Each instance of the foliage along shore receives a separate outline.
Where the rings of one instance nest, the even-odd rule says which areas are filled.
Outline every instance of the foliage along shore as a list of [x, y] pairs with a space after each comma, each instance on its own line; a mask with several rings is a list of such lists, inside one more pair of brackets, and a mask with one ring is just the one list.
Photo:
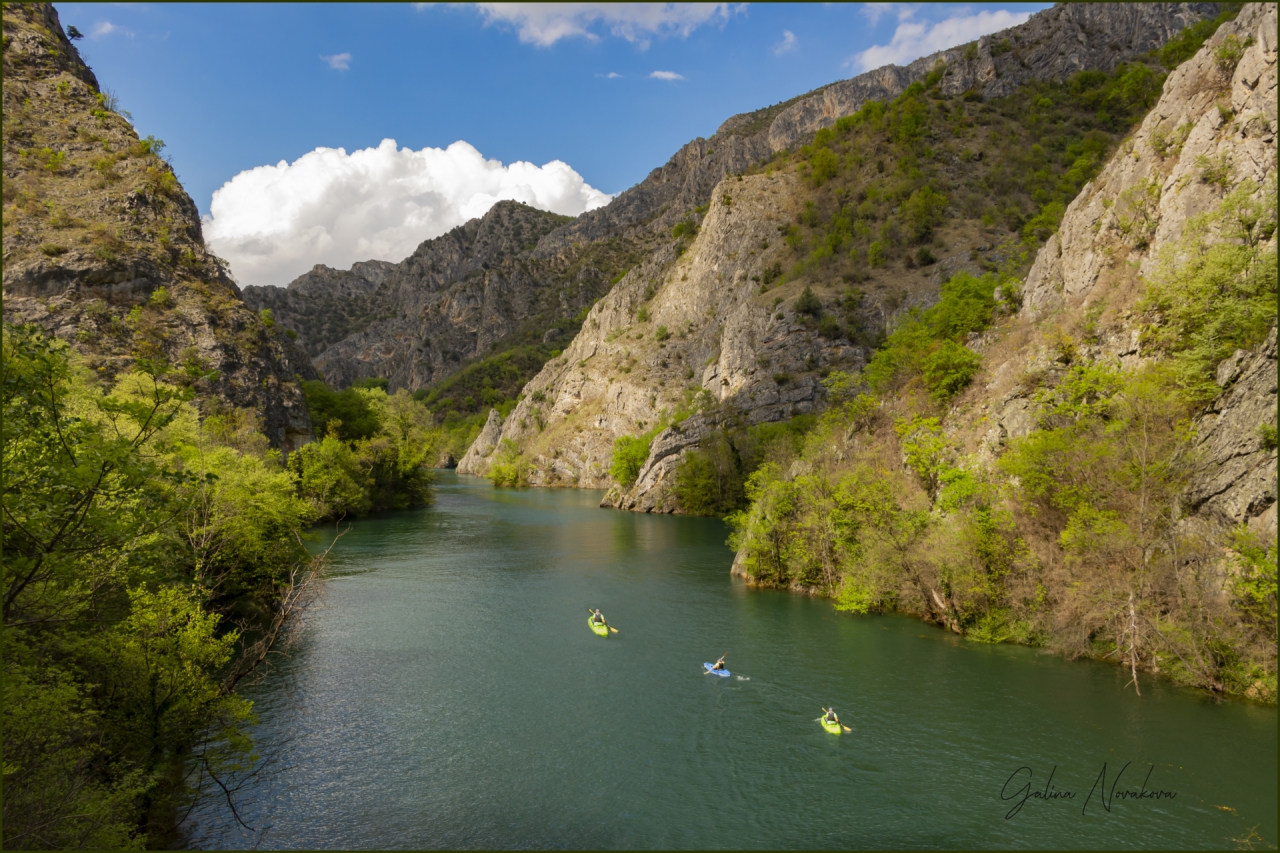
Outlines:
[[112, 381], [99, 378], [66, 346], [33, 327], [3, 326], [4, 567], [2, 576], [6, 694], [4, 710], [4, 845], [21, 848], [138, 848], [171, 843], [179, 813], [204, 791], [235, 790], [259, 764], [252, 705], [235, 693], [236, 684], [262, 664], [276, 639], [316, 592], [323, 563], [303, 545], [307, 528], [319, 521], [428, 504], [436, 433], [428, 428], [430, 414], [404, 392], [389, 397], [380, 387], [350, 393], [357, 405], [342, 409], [321, 394], [312, 409], [327, 433], [284, 460], [261, 433], [251, 410], [234, 410], [201, 419], [192, 401], [191, 377], [144, 358]]

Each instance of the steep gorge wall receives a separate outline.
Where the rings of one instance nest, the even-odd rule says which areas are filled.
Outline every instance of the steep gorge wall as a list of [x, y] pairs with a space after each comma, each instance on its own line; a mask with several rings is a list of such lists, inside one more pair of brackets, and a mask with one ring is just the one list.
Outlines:
[[150, 141], [141, 141], [127, 120], [111, 109], [95, 78], [63, 31], [56, 12], [49, 3], [6, 4], [3, 17], [4, 320], [9, 323], [37, 323], [81, 352], [90, 368], [107, 380], [142, 356], [215, 373], [194, 383], [198, 401], [206, 412], [230, 407], [253, 409], [273, 447], [292, 448], [306, 439], [312, 429], [297, 381], [317, 376], [308, 358], [283, 335], [273, 332], [245, 305], [234, 282], [203, 243], [197, 209]]
[[[1154, 272], [1164, 254], [1175, 249], [1191, 219], [1214, 208], [1237, 187], [1256, 188], [1258, 193], [1276, 193], [1277, 123], [1276, 6], [1252, 3], [1214, 35], [1197, 55], [1174, 70], [1164, 85], [1163, 95], [1121, 151], [1069, 206], [1060, 228], [1038, 254], [1025, 282], [1022, 322], [1043, 332], [1032, 345], [992, 364], [985, 398], [978, 404], [990, 410], [992, 424], [983, 442], [992, 456], [1031, 428], [1031, 393], [1017, 381], [1028, 372], [1063, 370], [1047, 333], [1077, 321], [1090, 308], [1102, 318], [1095, 342], [1080, 339], [1080, 356], [1135, 367], [1143, 357], [1140, 342], [1146, 319], [1133, 310], [1144, 277]], [[1188, 508], [1215, 525], [1249, 524], [1274, 539], [1276, 535], [1276, 450], [1266, 447], [1258, 427], [1276, 423], [1277, 389], [1276, 334], [1274, 327], [1269, 338], [1250, 351], [1240, 351], [1220, 366], [1217, 379], [1224, 392], [1194, 423], [1203, 470], [1187, 493]], [[1225, 70], [1214, 53], [1229, 39], [1250, 44], [1234, 67]]]
[[[683, 254], [671, 243], [628, 274], [592, 309], [575, 341], [526, 386], [522, 399], [503, 424], [500, 437], [524, 449], [539, 464], [532, 483], [600, 488], [609, 486], [608, 468], [614, 439], [654, 428], [664, 410], [671, 414], [700, 390], [748, 424], [782, 419], [815, 410], [823, 396], [818, 372], [831, 368], [856, 369], [861, 363], [861, 349], [820, 337], [811, 325], [800, 322], [788, 305], [797, 294], [795, 285], [760, 293], [760, 276], [782, 252], [777, 226], [791, 222], [799, 208], [795, 176], [776, 174], [723, 179], [713, 196], [698, 237]], [[608, 502], [632, 509], [673, 511], [667, 480], [683, 449], [695, 445], [714, 421], [701, 414], [663, 432], [655, 441], [653, 454], [630, 493], [612, 492]], [[457, 468], [462, 473], [486, 473], [496, 441], [479, 440]]]

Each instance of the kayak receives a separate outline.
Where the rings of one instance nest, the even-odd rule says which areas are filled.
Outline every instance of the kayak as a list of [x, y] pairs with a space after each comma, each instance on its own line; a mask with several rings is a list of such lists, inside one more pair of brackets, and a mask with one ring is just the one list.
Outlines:
[[716, 670], [713, 663], [704, 662], [704, 668], [713, 674], [723, 677], [730, 677], [730, 672], [726, 669]]
[[837, 722], [835, 723], [827, 721], [825, 715], [821, 720], [823, 728], [830, 733], [840, 735], [842, 730], [841, 725]]
[[592, 618], [589, 617], [588, 623], [592, 631], [599, 636], [604, 637], [609, 637], [609, 630], [606, 624], [597, 625]]

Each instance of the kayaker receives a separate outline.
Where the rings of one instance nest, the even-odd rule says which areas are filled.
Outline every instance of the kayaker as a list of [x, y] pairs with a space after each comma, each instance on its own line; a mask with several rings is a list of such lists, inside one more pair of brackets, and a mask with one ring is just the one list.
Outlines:
[[826, 710], [825, 721], [829, 723], [839, 724], [838, 718], [833, 708], [831, 708]]
[[592, 611], [592, 620], [594, 624], [601, 625], [607, 624], [599, 609], [597, 608]]
[[722, 655], [712, 667], [713, 670], [721, 670], [725, 669], [725, 664], [724, 659], [726, 655]]

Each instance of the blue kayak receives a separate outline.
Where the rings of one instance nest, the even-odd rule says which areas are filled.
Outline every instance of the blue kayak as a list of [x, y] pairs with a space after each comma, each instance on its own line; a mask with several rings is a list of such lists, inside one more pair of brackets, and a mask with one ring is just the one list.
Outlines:
[[704, 662], [704, 666], [706, 670], [713, 674], [725, 677], [730, 677], [730, 672], [726, 669], [716, 670], [713, 663]]

